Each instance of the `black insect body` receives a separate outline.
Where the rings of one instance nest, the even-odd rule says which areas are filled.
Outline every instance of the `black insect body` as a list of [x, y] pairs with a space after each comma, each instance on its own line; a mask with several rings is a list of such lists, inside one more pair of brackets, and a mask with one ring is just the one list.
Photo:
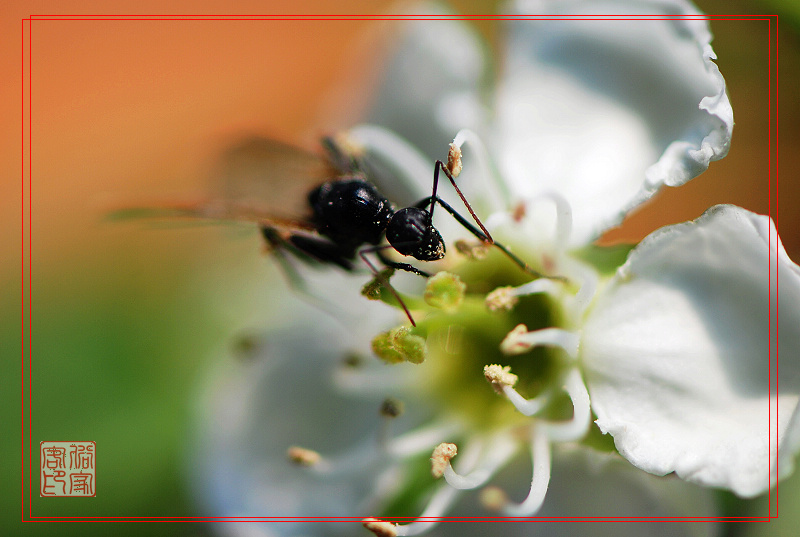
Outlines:
[[351, 258], [355, 256], [357, 249], [367, 243], [376, 245], [382, 240], [384, 232], [392, 219], [394, 212], [390, 202], [381, 195], [374, 186], [364, 180], [353, 178], [324, 183], [309, 193], [308, 199], [312, 212], [312, 220], [317, 227], [317, 231], [341, 247], [343, 255]]
[[[392, 205], [364, 175], [358, 159], [347, 154], [328, 138], [322, 139], [328, 158], [323, 160], [292, 147], [271, 140], [256, 138], [229, 151], [223, 176], [225, 190], [216, 200], [190, 203], [170, 203], [115, 212], [116, 217], [166, 216], [254, 222], [259, 225], [264, 238], [276, 253], [290, 252], [303, 261], [336, 265], [348, 271], [354, 270], [357, 255], [391, 292], [414, 325], [414, 320], [399, 295], [381, 275], [366, 255], [374, 253], [383, 265], [425, 276], [430, 275], [412, 265], [391, 260], [383, 252], [389, 248], [420, 261], [434, 261], [445, 257], [445, 243], [432, 222], [435, 205], [440, 205], [477, 238], [488, 244], [494, 244], [523, 269], [535, 276], [540, 276], [499, 243], [495, 243], [458, 188], [450, 171], [440, 160], [435, 163], [432, 195], [421, 200], [413, 206], [395, 210]], [[474, 226], [437, 195], [439, 170], [445, 173], [480, 229]], [[332, 174], [337, 178], [319, 183], [320, 169]], [[298, 207], [296, 197], [304, 187], [303, 206]], [[305, 217], [296, 215], [311, 211]]]
[[[375, 186], [362, 179], [352, 178], [323, 183], [309, 194], [308, 199], [313, 213], [311, 219], [319, 234], [329, 239], [332, 245], [309, 240], [302, 236], [292, 236], [289, 240], [302, 250], [324, 261], [333, 262], [349, 270], [353, 267], [348, 264], [365, 244], [377, 246], [385, 236], [390, 245], [402, 255], [410, 256], [422, 261], [433, 261], [443, 258], [445, 254], [444, 242], [439, 232], [433, 227], [430, 213], [423, 208], [411, 207], [394, 211], [391, 203], [378, 192]], [[387, 265], [420, 274], [425, 274], [410, 265], [388, 261], [383, 257], [382, 262]], [[366, 249], [379, 252], [382, 248]]]
[[432, 225], [432, 216], [427, 210], [415, 207], [410, 207], [399, 210], [395, 213], [388, 226], [386, 232], [387, 240], [393, 248], [403, 255], [410, 256], [422, 261], [435, 261], [443, 258], [445, 254], [445, 244], [440, 234]]

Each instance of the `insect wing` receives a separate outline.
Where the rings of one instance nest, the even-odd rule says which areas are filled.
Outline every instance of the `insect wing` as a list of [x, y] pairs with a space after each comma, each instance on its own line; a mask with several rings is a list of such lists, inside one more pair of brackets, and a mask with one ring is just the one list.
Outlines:
[[302, 220], [310, 216], [308, 193], [322, 183], [336, 177], [337, 173], [325, 159], [291, 145], [261, 137], [250, 137], [228, 149], [221, 157], [212, 187], [212, 193], [229, 206], [246, 208], [251, 217], [257, 214], [267, 218], [289, 220]]
[[308, 219], [286, 218], [276, 217], [258, 206], [249, 206], [243, 202], [235, 202], [218, 199], [207, 199], [205, 200], [184, 200], [149, 202], [121, 207], [114, 209], [107, 215], [108, 219], [114, 221], [137, 220], [179, 222], [183, 221], [221, 223], [241, 223], [270, 228], [288, 234], [299, 232], [313, 233], [315, 228]]
[[314, 227], [310, 222], [309, 192], [336, 174], [335, 169], [323, 158], [294, 146], [263, 137], [251, 137], [241, 141], [224, 152], [215, 167], [210, 188], [210, 195], [201, 198], [174, 200], [148, 201], [141, 203], [128, 203], [111, 211], [108, 217], [112, 220], [146, 219], [150, 220], [239, 222], [250, 223], [286, 232], [313, 231]]

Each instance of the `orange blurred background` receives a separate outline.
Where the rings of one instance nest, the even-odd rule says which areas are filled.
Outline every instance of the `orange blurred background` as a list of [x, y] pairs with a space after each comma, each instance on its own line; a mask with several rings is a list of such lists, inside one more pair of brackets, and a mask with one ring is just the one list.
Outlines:
[[[341, 68], [342, 54], [364, 22], [176, 21], [92, 21], [34, 20], [32, 25], [32, 151], [34, 255], [41, 261], [68, 254], [77, 246], [74, 233], [95, 223], [104, 193], [127, 194], [178, 192], [206, 179], [207, 169], [229, 134], [252, 130], [292, 139], [312, 125], [320, 95], [332, 84]], [[80, 2], [71, 11], [66, 3], [25, 4], [24, 16], [30, 13], [186, 12], [201, 13], [228, 12], [215, 3], [167, 4], [159, 2], [131, 4], [127, 11], [120, 3]], [[3, 88], [7, 119], [8, 162], [12, 189], [2, 197], [6, 214], [19, 213], [20, 94], [18, 84], [7, 84]], [[322, 3], [301, 5], [287, 2], [269, 4], [277, 12], [328, 10]], [[4, 34], [8, 50], [19, 50], [19, 21]], [[3, 57], [8, 72], [20, 81], [19, 54]], [[236, 12], [257, 14], [265, 9], [261, 2], [238, 2]], [[374, 2], [354, 2], [349, 8], [359, 12], [379, 9]], [[10, 233], [15, 226], [3, 226], [3, 233]]]
[[[69, 256], [91, 241], [84, 234], [97, 218], [97, 208], [112, 194], [178, 192], [203, 180], [216, 151], [230, 135], [244, 131], [261, 131], [291, 140], [312, 141], [323, 95], [345, 72], [355, 35], [371, 23], [363, 21], [38, 21], [33, 22], [32, 76], [35, 84], [32, 96], [33, 229], [35, 258], [44, 262], [52, 257]], [[656, 202], [631, 217], [623, 229], [609, 233], [609, 240], [637, 240], [659, 226], [696, 217], [711, 204], [729, 201], [763, 213], [768, 212], [767, 180], [769, 135], [767, 29], [765, 22], [715, 21], [712, 25], [720, 65], [728, 83], [737, 122], [731, 154], [684, 188], [666, 190]], [[129, 3], [89, 2], [13, 2], [5, 4], [4, 50], [20, 50], [20, 18], [32, 13], [264, 13], [263, 2], [236, 2], [234, 8], [221, 8], [214, 2]], [[3, 139], [2, 159], [7, 176], [2, 197], [2, 214], [13, 217], [0, 232], [15, 252], [19, 249], [20, 183], [20, 55], [10, 54], [2, 57], [6, 83], [2, 86]], [[797, 101], [784, 93], [781, 103], [781, 155], [780, 228], [789, 254], [800, 258], [797, 188], [791, 178], [798, 162], [792, 149], [797, 141]], [[351, 1], [346, 3], [308, 2], [270, 2], [270, 13], [375, 13], [388, 8], [391, 2]], [[797, 70], [797, 54], [790, 36], [781, 43], [781, 78], [788, 82]], [[461, 12], [492, 12], [491, 2], [454, 2]], [[709, 12], [732, 13], [731, 4], [711, 0], [699, 4]], [[493, 36], [487, 22], [482, 31]]]

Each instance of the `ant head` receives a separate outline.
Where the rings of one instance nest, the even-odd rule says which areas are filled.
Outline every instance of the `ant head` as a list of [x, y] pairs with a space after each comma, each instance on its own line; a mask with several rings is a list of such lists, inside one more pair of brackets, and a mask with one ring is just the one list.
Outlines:
[[432, 226], [430, 214], [427, 210], [413, 207], [408, 207], [395, 212], [386, 230], [386, 238], [393, 248], [403, 255], [410, 256], [422, 261], [433, 261], [443, 258], [445, 254], [445, 245], [440, 233]]

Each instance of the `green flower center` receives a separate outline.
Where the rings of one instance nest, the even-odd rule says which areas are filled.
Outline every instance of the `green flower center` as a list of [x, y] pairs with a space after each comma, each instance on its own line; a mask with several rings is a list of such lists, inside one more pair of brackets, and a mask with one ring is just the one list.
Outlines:
[[[546, 294], [522, 296], [513, 308], [490, 311], [486, 304], [486, 295], [499, 287], [520, 286], [531, 278], [498, 252], [490, 252], [485, 260], [461, 263], [451, 274], [440, 273], [432, 278], [424, 300], [439, 307], [427, 307], [425, 316], [417, 320], [417, 327], [406, 332], [415, 340], [409, 342], [409, 348], [415, 348], [420, 340], [426, 341], [427, 353], [423, 364], [406, 364], [402, 366], [425, 368], [423, 386], [419, 386], [431, 405], [439, 411], [460, 418], [472, 431], [489, 430], [528, 423], [530, 418], [519, 413], [507, 399], [499, 395], [484, 375], [484, 367], [491, 364], [510, 367], [511, 372], [520, 378], [514, 387], [524, 398], [532, 398], [546, 390], [557, 386], [569, 360], [561, 349], [548, 347], [536, 347], [521, 355], [505, 355], [499, 346], [510, 331], [522, 323], [530, 330], [560, 326], [562, 314], [559, 304]], [[572, 407], [568, 397], [554, 397], [541, 416], [554, 419], [570, 419]], [[463, 300], [453, 300], [453, 289], [464, 286]], [[396, 363], [396, 351], [386, 353], [385, 360]], [[383, 341], [394, 341], [396, 330], [385, 334]], [[450, 286], [455, 274], [459, 278]]]

